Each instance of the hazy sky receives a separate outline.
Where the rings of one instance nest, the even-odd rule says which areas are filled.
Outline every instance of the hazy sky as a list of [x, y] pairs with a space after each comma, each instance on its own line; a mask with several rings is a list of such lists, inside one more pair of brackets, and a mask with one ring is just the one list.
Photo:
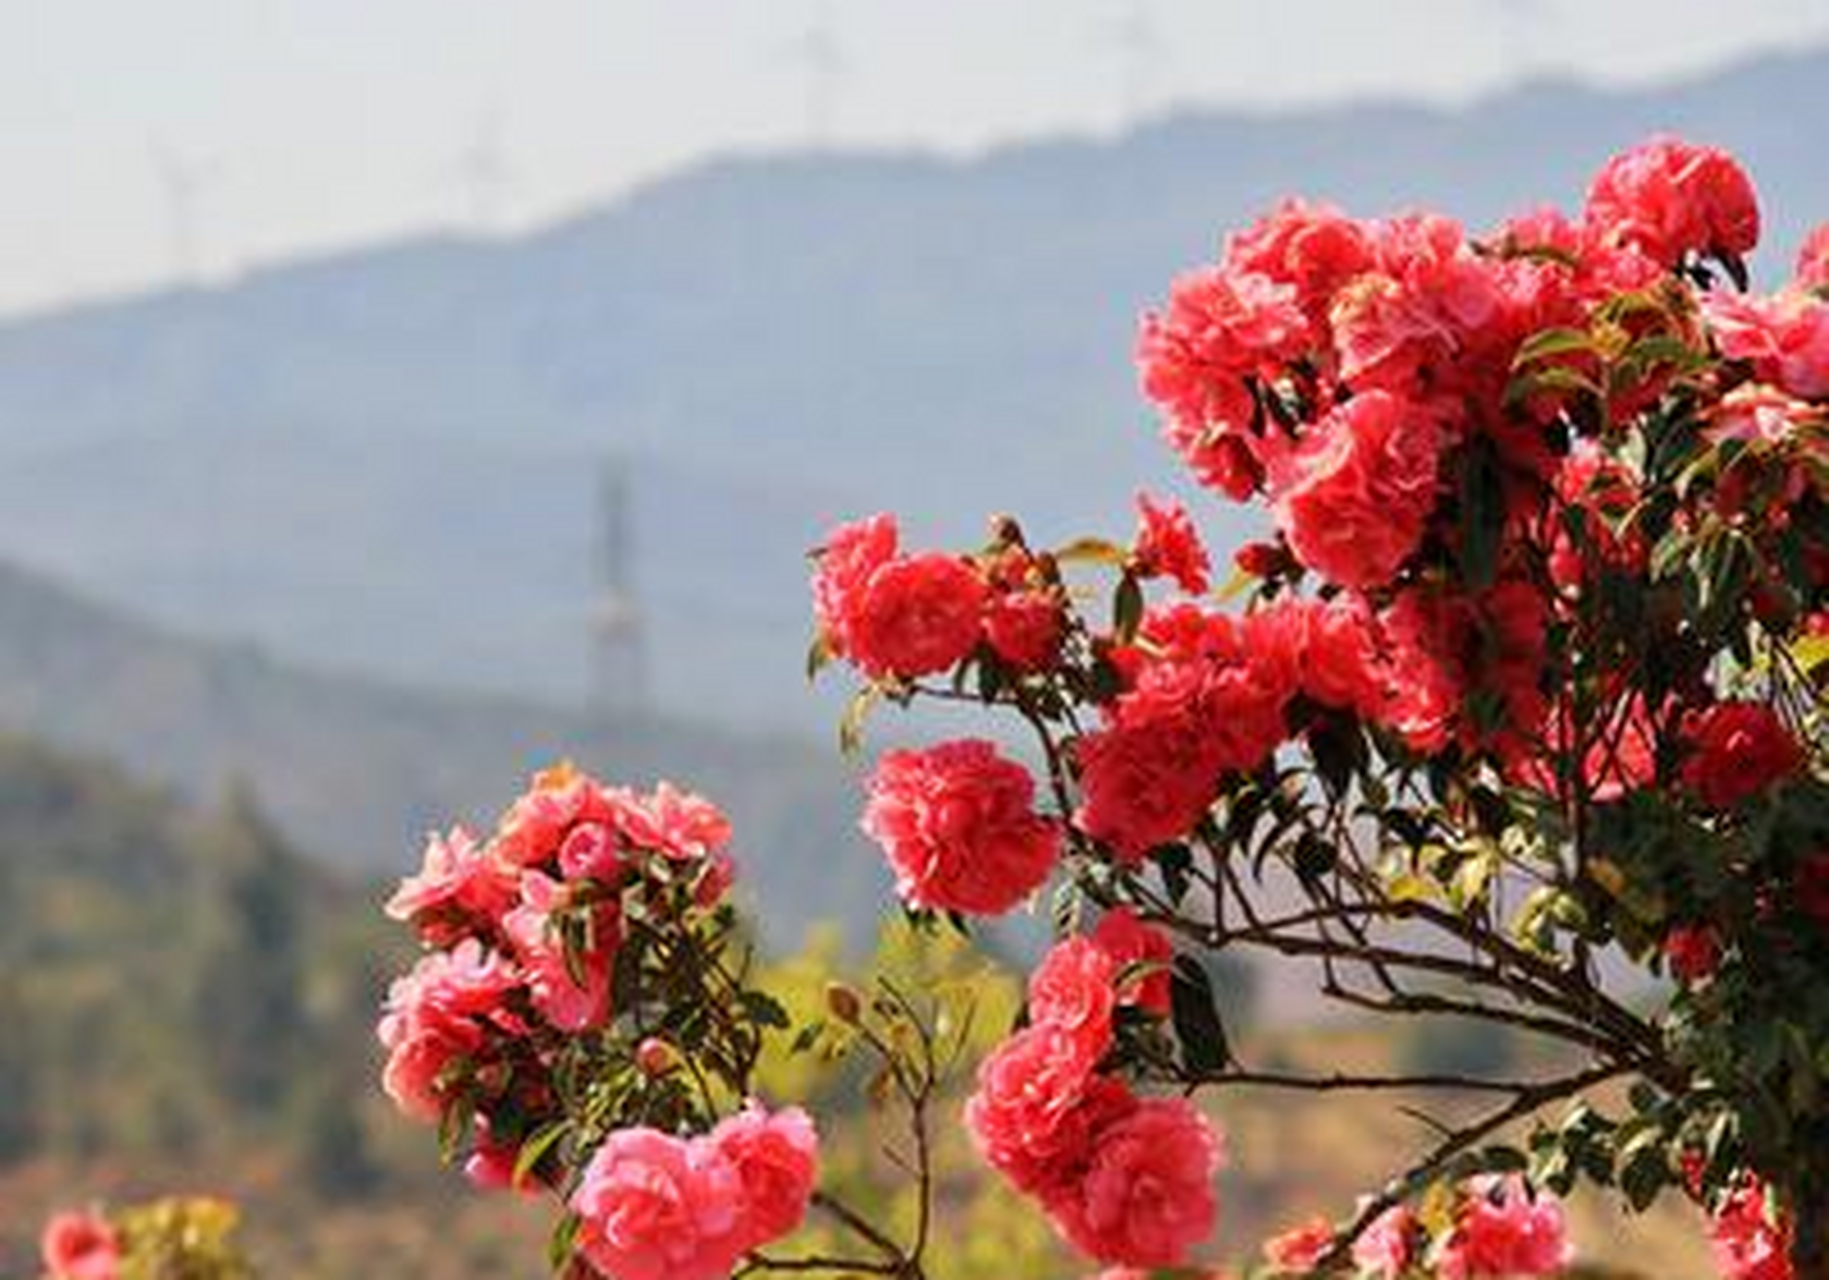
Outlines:
[[252, 264], [445, 224], [510, 229], [558, 216], [709, 153], [805, 144], [821, 116], [832, 141], [970, 147], [1043, 132], [1109, 130], [1131, 116], [1194, 103], [1285, 106], [1380, 92], [1452, 101], [1552, 67], [1618, 83], [1676, 76], [1759, 50], [1829, 43], [1829, 2], [1816, 0], [1200, 0], [0, 0], [0, 147], [7, 197], [0, 205], [0, 312], [194, 274], [219, 279]]

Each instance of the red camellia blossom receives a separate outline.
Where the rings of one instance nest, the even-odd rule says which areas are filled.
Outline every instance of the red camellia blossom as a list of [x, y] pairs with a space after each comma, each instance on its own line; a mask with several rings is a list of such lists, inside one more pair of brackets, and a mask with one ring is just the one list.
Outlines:
[[1166, 1016], [1170, 1010], [1170, 965], [1174, 952], [1170, 938], [1162, 930], [1140, 920], [1130, 907], [1119, 906], [1104, 913], [1091, 935], [1091, 941], [1111, 959], [1117, 972], [1131, 965], [1147, 965], [1153, 967], [1134, 983], [1126, 983], [1118, 992], [1118, 1000], [1159, 1016]]
[[1373, 246], [1362, 225], [1328, 205], [1312, 205], [1299, 200], [1286, 200], [1248, 229], [1230, 236], [1225, 247], [1224, 264], [1235, 273], [1260, 275], [1293, 288], [1307, 318], [1317, 332], [1326, 330], [1332, 299], [1347, 282], [1370, 269], [1374, 262]]
[[1674, 928], [1664, 939], [1663, 950], [1673, 975], [1686, 984], [1695, 984], [1712, 977], [1720, 962], [1720, 945], [1718, 933], [1709, 925], [1691, 925]]
[[1257, 409], [1246, 379], [1255, 374], [1274, 375], [1282, 365], [1299, 356], [1309, 343], [1308, 324], [1296, 301], [1295, 290], [1261, 275], [1206, 268], [1184, 274], [1173, 283], [1166, 311], [1144, 318], [1136, 354], [1144, 394], [1166, 413], [1165, 435], [1202, 481], [1241, 501], [1255, 491], [1262, 477], [1263, 463], [1249, 429]]
[[1222, 763], [1216, 744], [1193, 707], [1164, 708], [1160, 714], [1085, 735], [1075, 742], [1075, 758], [1081, 774], [1081, 801], [1072, 818], [1077, 829], [1107, 845], [1121, 862], [1135, 864], [1154, 848], [1184, 836], [1216, 800]]
[[1087, 1039], [1046, 1023], [1036, 1023], [1010, 1037], [980, 1063], [976, 1090], [965, 1108], [966, 1125], [981, 1156], [1021, 1191], [1037, 1196], [1073, 1179], [1087, 1157], [1094, 1131], [1103, 1115], [1127, 1109], [1132, 1102], [1128, 1088], [1096, 1076], [1094, 1070], [1107, 1045], [1091, 1046]]
[[1057, 862], [1061, 836], [1060, 824], [1033, 811], [1034, 782], [1026, 768], [1001, 756], [989, 741], [963, 740], [916, 751], [886, 753], [869, 782], [862, 829], [883, 847], [896, 876], [898, 894], [912, 906], [982, 915], [1002, 915], [1042, 885]]
[[1118, 967], [1113, 955], [1089, 937], [1072, 937], [1053, 947], [1031, 976], [1028, 985], [1028, 1007], [1033, 1024], [1045, 1024], [1081, 1042], [1089, 1056], [1095, 1059], [1111, 1041], [1113, 1012], [1116, 1004], [1114, 983]]
[[120, 1273], [120, 1242], [114, 1230], [104, 1218], [92, 1213], [68, 1211], [54, 1215], [45, 1227], [41, 1240], [41, 1256], [51, 1280], [117, 1280]]
[[850, 656], [852, 620], [874, 572], [898, 555], [899, 534], [895, 518], [885, 512], [857, 522], [842, 525], [830, 532], [817, 555], [812, 581], [814, 611], [821, 635], [837, 657]]
[[1442, 434], [1430, 415], [1388, 393], [1376, 391], [1358, 396], [1329, 415], [1273, 479], [1277, 523], [1301, 563], [1341, 586], [1363, 589], [1385, 585], [1415, 549], [1436, 502]]
[[1326, 1219], [1317, 1217], [1289, 1228], [1264, 1243], [1263, 1252], [1267, 1262], [1282, 1270], [1305, 1273], [1313, 1269], [1331, 1246], [1335, 1237], [1334, 1227]]
[[1401, 396], [1421, 395], [1431, 383], [1438, 392], [1455, 389], [1459, 378], [1477, 372], [1481, 362], [1467, 359], [1469, 348], [1485, 346], [1507, 312], [1499, 275], [1491, 261], [1475, 253], [1459, 223], [1437, 215], [1414, 215], [1382, 221], [1375, 226], [1376, 267], [1347, 286], [1338, 296], [1331, 311], [1342, 379], [1357, 391], [1382, 390]]
[[1766, 1189], [1759, 1181], [1748, 1178], [1730, 1194], [1725, 1204], [1710, 1218], [1709, 1233], [1712, 1257], [1724, 1280], [1792, 1280], [1793, 1271], [1789, 1258], [1791, 1242], [1788, 1224], [1775, 1222], [1768, 1211]]
[[1802, 747], [1777, 714], [1767, 704], [1750, 702], [1722, 702], [1686, 717], [1683, 733], [1690, 753], [1681, 770], [1681, 782], [1705, 805], [1716, 809], [1730, 807], [1797, 771], [1803, 763]]
[[1475, 1179], [1470, 1185], [1469, 1197], [1440, 1255], [1439, 1270], [1443, 1280], [1484, 1280], [1557, 1274], [1573, 1260], [1574, 1250], [1569, 1238], [1561, 1202], [1542, 1192], [1533, 1196], [1520, 1177]]
[[1097, 1130], [1086, 1171], [1076, 1182], [1049, 1195], [1044, 1202], [1050, 1217], [1074, 1246], [1099, 1262], [1148, 1267], [1173, 1267], [1185, 1260], [1189, 1250], [1212, 1234], [1219, 1210], [1213, 1182], [1221, 1161], [1220, 1145], [1212, 1128], [1189, 1101], [1180, 1097], [1139, 1099], [1132, 1110]]
[[1139, 493], [1136, 498], [1140, 519], [1132, 556], [1143, 578], [1170, 577], [1186, 592], [1196, 595], [1204, 593], [1209, 586], [1210, 558], [1184, 506], [1173, 499], [1159, 500], [1146, 493]]
[[1741, 256], [1751, 252], [1759, 240], [1760, 216], [1752, 181], [1726, 151], [1659, 136], [1610, 160], [1596, 177], [1588, 194], [1585, 219], [1610, 243], [1633, 246], [1663, 265], [1673, 266], [1689, 253]]
[[984, 620], [984, 638], [998, 659], [1019, 673], [1032, 673], [1049, 669], [1056, 661], [1066, 634], [1063, 610], [1057, 593], [1041, 588], [994, 594], [987, 604]]
[[875, 571], [851, 616], [848, 636], [849, 656], [868, 676], [909, 679], [950, 669], [970, 653], [980, 635], [986, 592], [982, 579], [959, 558], [934, 552], [894, 559]]

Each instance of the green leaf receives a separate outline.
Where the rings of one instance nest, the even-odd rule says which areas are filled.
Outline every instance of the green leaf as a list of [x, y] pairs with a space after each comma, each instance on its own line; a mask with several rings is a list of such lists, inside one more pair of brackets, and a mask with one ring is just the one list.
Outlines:
[[1462, 540], [1459, 559], [1463, 577], [1468, 589], [1477, 591], [1491, 585], [1496, 577], [1505, 516], [1505, 499], [1503, 481], [1494, 447], [1483, 440], [1471, 445], [1461, 471]]
[[747, 1017], [757, 1025], [779, 1029], [787, 1029], [791, 1024], [791, 1020], [785, 1008], [773, 996], [758, 990], [743, 990], [738, 997]]
[[1586, 330], [1571, 328], [1551, 328], [1538, 333], [1522, 344], [1513, 359], [1512, 368], [1516, 370], [1530, 364], [1562, 355], [1594, 353], [1597, 349], [1594, 338]]
[[842, 753], [847, 756], [855, 755], [862, 746], [864, 725], [872, 708], [883, 697], [880, 688], [874, 684], [861, 689], [850, 699], [841, 718], [839, 728], [839, 744]]
[[558, 1120], [542, 1128], [523, 1143], [517, 1155], [511, 1177], [511, 1186], [519, 1187], [524, 1184], [543, 1158], [559, 1143], [572, 1128], [571, 1120]]
[[1219, 1073], [1233, 1060], [1217, 1009], [1207, 973], [1197, 960], [1187, 956], [1176, 956], [1170, 976], [1171, 1018], [1181, 1047], [1184, 1066], [1194, 1076], [1207, 1076]]
[[1116, 639], [1121, 643], [1128, 644], [1134, 639], [1143, 617], [1145, 605], [1141, 584], [1134, 575], [1126, 572], [1121, 579], [1115, 592], [1113, 604], [1113, 629]]
[[822, 632], [814, 637], [808, 648], [805, 663], [806, 678], [809, 682], [814, 681], [822, 670], [833, 660], [834, 656], [829, 640]]

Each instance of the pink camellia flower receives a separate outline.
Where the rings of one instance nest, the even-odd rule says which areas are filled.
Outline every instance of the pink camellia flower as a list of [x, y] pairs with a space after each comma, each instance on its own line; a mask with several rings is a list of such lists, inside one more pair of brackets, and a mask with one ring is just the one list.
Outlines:
[[1806, 238], [1800, 250], [1796, 266], [1796, 284], [1802, 289], [1821, 289], [1829, 286], [1829, 222], [1816, 227]]
[[1184, 506], [1176, 500], [1158, 500], [1144, 492], [1135, 496], [1140, 518], [1133, 554], [1140, 575], [1145, 578], [1170, 577], [1186, 592], [1197, 595], [1205, 592], [1209, 586], [1210, 558]]
[[873, 572], [850, 621], [849, 656], [864, 673], [875, 678], [913, 678], [950, 669], [969, 654], [979, 639], [988, 594], [981, 578], [963, 560], [943, 553], [927, 553], [894, 559]]
[[832, 531], [818, 553], [811, 582], [815, 616], [821, 635], [836, 656], [849, 657], [852, 624], [872, 574], [898, 555], [898, 530], [894, 515], [882, 513], [858, 522], [842, 525]]
[[1001, 756], [990, 742], [970, 738], [925, 749], [885, 753], [867, 786], [868, 796], [862, 822], [863, 830], [882, 846], [895, 873], [899, 895], [912, 906], [993, 916], [1009, 910], [1043, 884], [1057, 861], [1061, 836], [1059, 824], [1034, 812], [1034, 782], [1026, 768]]
[[1684, 925], [1673, 929], [1664, 939], [1663, 950], [1672, 974], [1683, 983], [1693, 985], [1710, 978], [1719, 966], [1721, 952], [1718, 934], [1711, 925]]
[[1352, 1254], [1354, 1263], [1364, 1274], [1380, 1280], [1401, 1280], [1414, 1261], [1414, 1243], [1419, 1223], [1409, 1206], [1399, 1204], [1379, 1215], [1354, 1243]]
[[502, 821], [496, 847], [499, 854], [516, 867], [531, 867], [549, 864], [557, 855], [567, 833], [578, 823], [608, 821], [612, 815], [600, 784], [568, 763], [540, 772], [527, 792], [514, 802]]
[[1804, 754], [1795, 737], [1768, 704], [1753, 702], [1722, 702], [1686, 716], [1683, 731], [1689, 754], [1681, 769], [1680, 780], [1703, 804], [1712, 808], [1729, 808], [1799, 770]]
[[413, 923], [427, 942], [447, 946], [495, 921], [514, 903], [516, 884], [515, 871], [462, 827], [454, 827], [448, 835], [429, 835], [420, 872], [404, 880], [384, 908], [390, 918]]
[[1131, 1004], [1159, 1016], [1166, 1016], [1170, 1009], [1170, 979], [1169, 966], [1173, 959], [1173, 946], [1167, 934], [1153, 925], [1142, 922], [1129, 906], [1119, 906], [1104, 913], [1090, 936], [1092, 943], [1110, 957], [1116, 970], [1139, 964], [1153, 966], [1139, 980], [1125, 983], [1118, 993], [1120, 1003]]
[[1310, 204], [1294, 199], [1284, 201], [1248, 229], [1228, 237], [1223, 258], [1227, 268], [1237, 274], [1255, 273], [1294, 288], [1301, 309], [1318, 331], [1324, 331], [1334, 295], [1352, 279], [1370, 269], [1374, 261], [1372, 245], [1363, 227], [1331, 206]]
[[1689, 253], [1743, 256], [1756, 246], [1761, 228], [1758, 202], [1751, 180], [1727, 152], [1666, 136], [1654, 138], [1610, 160], [1596, 177], [1588, 194], [1585, 219], [1608, 243], [1633, 247], [1665, 266], [1673, 266]]
[[638, 810], [646, 819], [641, 845], [676, 861], [709, 859], [728, 844], [732, 833], [730, 821], [715, 804], [700, 795], [677, 788], [663, 779], [648, 796], [637, 798]]
[[1829, 396], [1829, 301], [1794, 289], [1759, 299], [1716, 289], [1703, 297], [1702, 309], [1722, 353], [1730, 359], [1750, 361], [1757, 377], [1797, 397], [1812, 400]]
[[742, 1190], [743, 1212], [738, 1230], [745, 1252], [797, 1231], [805, 1217], [818, 1171], [817, 1137], [812, 1121], [801, 1108], [790, 1108], [771, 1115], [753, 1100], [739, 1113], [721, 1122], [708, 1137], [711, 1145], [735, 1170]]
[[588, 1262], [616, 1280], [725, 1280], [744, 1252], [744, 1190], [740, 1173], [714, 1143], [680, 1139], [646, 1127], [613, 1132], [590, 1159], [569, 1204], [580, 1217], [575, 1247]]
[[1088, 937], [1071, 937], [1054, 946], [1031, 975], [1028, 985], [1028, 1007], [1032, 1025], [1044, 1025], [1081, 1041], [1094, 1061], [1111, 1042], [1116, 995], [1114, 985], [1117, 968], [1112, 955]]
[[116, 1280], [120, 1273], [120, 1243], [114, 1230], [104, 1218], [94, 1213], [67, 1211], [54, 1215], [46, 1225], [41, 1240], [41, 1256], [51, 1280]]
[[567, 880], [596, 880], [611, 884], [619, 883], [628, 865], [615, 828], [609, 823], [587, 822], [574, 827], [564, 839], [558, 851], [559, 866]]
[[1386, 584], [1416, 548], [1436, 501], [1442, 435], [1432, 418], [1415, 406], [1380, 390], [1359, 395], [1330, 414], [1273, 478], [1276, 520], [1294, 553], [1303, 563], [1338, 585], [1364, 590]]
[[1504, 1278], [1553, 1275], [1571, 1263], [1574, 1253], [1560, 1201], [1544, 1192], [1533, 1196], [1520, 1177], [1482, 1177], [1469, 1184], [1468, 1196], [1453, 1231], [1444, 1244], [1438, 1267], [1443, 1280], [1500, 1280]]
[[592, 907], [589, 946], [569, 959], [554, 917], [568, 902], [566, 887], [534, 870], [522, 874], [521, 905], [503, 917], [502, 926], [520, 962], [534, 1007], [557, 1029], [577, 1032], [601, 1026], [610, 1016], [610, 981], [615, 955], [621, 943], [620, 917], [615, 901], [603, 900]]
[[1778, 445], [1792, 439], [1805, 424], [1822, 420], [1822, 412], [1774, 387], [1759, 384], [1746, 384], [1729, 393], [1714, 406], [1708, 417], [1710, 435], [1716, 439], [1731, 439], [1751, 443]]
[[1132, 1109], [1099, 1128], [1090, 1144], [1090, 1161], [1080, 1178], [1044, 1197], [1048, 1214], [1071, 1244], [1099, 1262], [1144, 1267], [1174, 1267], [1184, 1262], [1190, 1249], [1208, 1237], [1214, 1228], [1219, 1207], [1213, 1184], [1220, 1162], [1220, 1142], [1208, 1121], [1187, 1099], [1151, 1098], [1138, 1101]]
[[473, 1121], [474, 1145], [463, 1166], [464, 1177], [473, 1187], [487, 1191], [514, 1189], [524, 1195], [537, 1195], [545, 1189], [541, 1179], [529, 1170], [517, 1181], [514, 1176], [521, 1152], [519, 1144], [496, 1140], [487, 1116], [478, 1114]]
[[978, 1070], [978, 1087], [965, 1108], [966, 1126], [981, 1156], [1018, 1190], [1041, 1195], [1073, 1179], [1089, 1157], [1093, 1133], [1102, 1118], [1129, 1110], [1135, 1100], [1122, 1084], [1093, 1075], [1105, 1047], [1043, 1023], [1017, 1032], [986, 1057]]
[[1334, 1227], [1325, 1218], [1315, 1217], [1292, 1227], [1264, 1242], [1263, 1251], [1266, 1261], [1278, 1269], [1306, 1274], [1313, 1269], [1326, 1254], [1335, 1239]]
[[1724, 1280], [1792, 1280], [1793, 1272], [1789, 1258], [1791, 1242], [1788, 1224], [1774, 1220], [1769, 1212], [1764, 1185], [1751, 1177], [1744, 1179], [1708, 1223], [1712, 1257]]
[[447, 1078], [447, 1068], [484, 1050], [493, 1028], [507, 1018], [505, 1004], [508, 994], [522, 986], [522, 976], [505, 957], [468, 938], [450, 952], [432, 952], [422, 957], [409, 974], [393, 982], [376, 1034], [390, 1055], [383, 1071], [383, 1088], [405, 1114], [431, 1123], [440, 1119], [457, 1083]]

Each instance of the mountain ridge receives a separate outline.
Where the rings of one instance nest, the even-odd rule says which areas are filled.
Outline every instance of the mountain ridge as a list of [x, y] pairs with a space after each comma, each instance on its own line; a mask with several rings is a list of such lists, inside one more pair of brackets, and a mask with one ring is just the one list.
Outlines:
[[[831, 522], [881, 508], [903, 511], [911, 543], [969, 542], [993, 510], [1019, 513], [1039, 540], [1127, 528], [1133, 488], [1187, 489], [1132, 387], [1133, 322], [1178, 268], [1210, 254], [1221, 233], [1292, 191], [1373, 213], [1428, 202], [1482, 225], [1548, 194], [1569, 205], [1606, 154], [1661, 128], [1734, 147], [1763, 187], [1772, 227], [1761, 270], [1774, 277], [1807, 218], [1829, 211], [1829, 184], [1809, 122], [1829, 107], [1829, 52], [1763, 58], [1671, 88], [1635, 91], [1536, 83], [1460, 109], [1387, 104], [1294, 114], [1173, 116], [1118, 139], [1049, 140], [962, 157], [845, 154], [727, 159], [645, 186], [604, 208], [510, 241], [433, 238], [257, 274], [229, 289], [161, 295], [0, 329], [0, 551], [186, 631], [247, 636], [319, 664], [570, 703], [588, 688], [597, 488], [606, 458], [626, 458], [634, 483], [632, 583], [647, 613], [655, 706], [750, 727], [824, 728], [834, 708], [797, 679], [806, 633], [804, 552]], [[1222, 550], [1254, 527], [1240, 510], [1196, 494], [1196, 509]]]

